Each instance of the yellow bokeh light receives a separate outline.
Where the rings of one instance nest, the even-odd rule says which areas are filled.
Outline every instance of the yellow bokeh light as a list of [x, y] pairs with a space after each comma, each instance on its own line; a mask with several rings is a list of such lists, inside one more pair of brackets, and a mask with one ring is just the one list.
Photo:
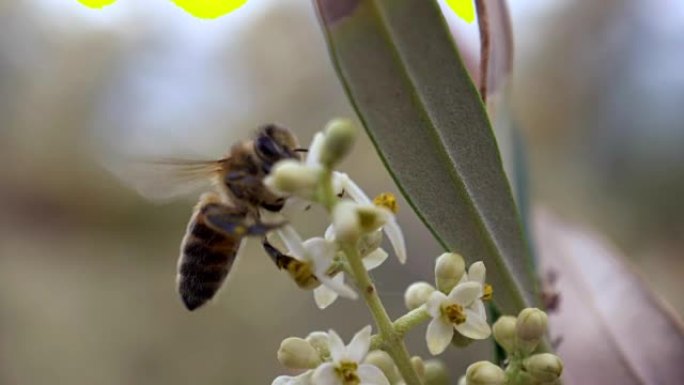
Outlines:
[[199, 18], [210, 19], [216, 18], [227, 14], [231, 12], [245, 4], [248, 0], [172, 0], [175, 4], [194, 16]]
[[446, 0], [448, 6], [462, 19], [468, 23], [472, 23], [475, 19], [475, 11], [474, 4], [473, 0]]
[[81, 3], [91, 8], [101, 8], [112, 4], [117, 0], [77, 0]]

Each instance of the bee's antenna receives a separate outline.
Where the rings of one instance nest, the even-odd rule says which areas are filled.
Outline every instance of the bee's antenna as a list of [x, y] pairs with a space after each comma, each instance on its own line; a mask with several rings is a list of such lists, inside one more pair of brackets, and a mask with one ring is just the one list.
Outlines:
[[308, 149], [304, 148], [297, 148], [293, 151], [298, 152], [304, 152], [304, 153], [308, 152]]

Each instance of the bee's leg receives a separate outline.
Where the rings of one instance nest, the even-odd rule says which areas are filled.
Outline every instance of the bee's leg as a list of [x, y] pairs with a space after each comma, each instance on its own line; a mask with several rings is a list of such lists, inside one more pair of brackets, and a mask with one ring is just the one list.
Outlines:
[[277, 248], [271, 244], [265, 235], [262, 240], [262, 245], [264, 249], [269, 256], [279, 269], [287, 269], [287, 267], [294, 259], [294, 258], [285, 254]]
[[207, 224], [219, 231], [231, 235], [237, 235], [241, 236], [250, 235], [264, 235], [268, 232], [284, 225], [286, 222], [274, 223], [265, 223], [258, 221], [251, 223], [247, 221], [248, 215], [245, 210], [223, 204], [213, 204], [205, 207], [205, 216]]

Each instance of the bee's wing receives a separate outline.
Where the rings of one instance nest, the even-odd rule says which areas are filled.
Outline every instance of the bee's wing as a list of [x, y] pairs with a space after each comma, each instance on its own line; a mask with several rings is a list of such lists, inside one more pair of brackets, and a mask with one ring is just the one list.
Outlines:
[[218, 174], [222, 169], [222, 165], [227, 159], [211, 160], [195, 160], [167, 158], [163, 159], [143, 160], [132, 161], [125, 165], [116, 166], [109, 169], [126, 184], [134, 189], [144, 197], [155, 202], [164, 202], [184, 196], [190, 196], [206, 190], [216, 183]]

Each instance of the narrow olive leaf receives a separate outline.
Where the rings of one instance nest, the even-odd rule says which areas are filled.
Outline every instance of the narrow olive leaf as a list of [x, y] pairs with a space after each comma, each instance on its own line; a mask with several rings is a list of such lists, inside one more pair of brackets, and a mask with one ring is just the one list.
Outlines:
[[351, 101], [387, 167], [400, 188], [419, 216], [446, 249], [458, 251], [471, 261], [484, 260], [488, 268], [488, 277], [495, 289], [495, 301], [504, 313], [516, 313], [523, 307], [537, 303], [536, 280], [526, 261], [528, 251], [523, 236], [518, 216], [487, 115], [478, 93], [461, 61], [436, 2], [409, 0], [316, 0], [321, 21], [326, 34], [333, 62]]
[[684, 376], [684, 328], [682, 323], [625, 263], [618, 252], [603, 239], [580, 228], [562, 221], [538, 207], [534, 211], [533, 224], [541, 271], [554, 272], [557, 277], [550, 290], [554, 290], [560, 295], [558, 311], [550, 313], [551, 338], [560, 341], [556, 351], [564, 359], [564, 384], [598, 385], [603, 384], [639, 385], [680, 385]]

